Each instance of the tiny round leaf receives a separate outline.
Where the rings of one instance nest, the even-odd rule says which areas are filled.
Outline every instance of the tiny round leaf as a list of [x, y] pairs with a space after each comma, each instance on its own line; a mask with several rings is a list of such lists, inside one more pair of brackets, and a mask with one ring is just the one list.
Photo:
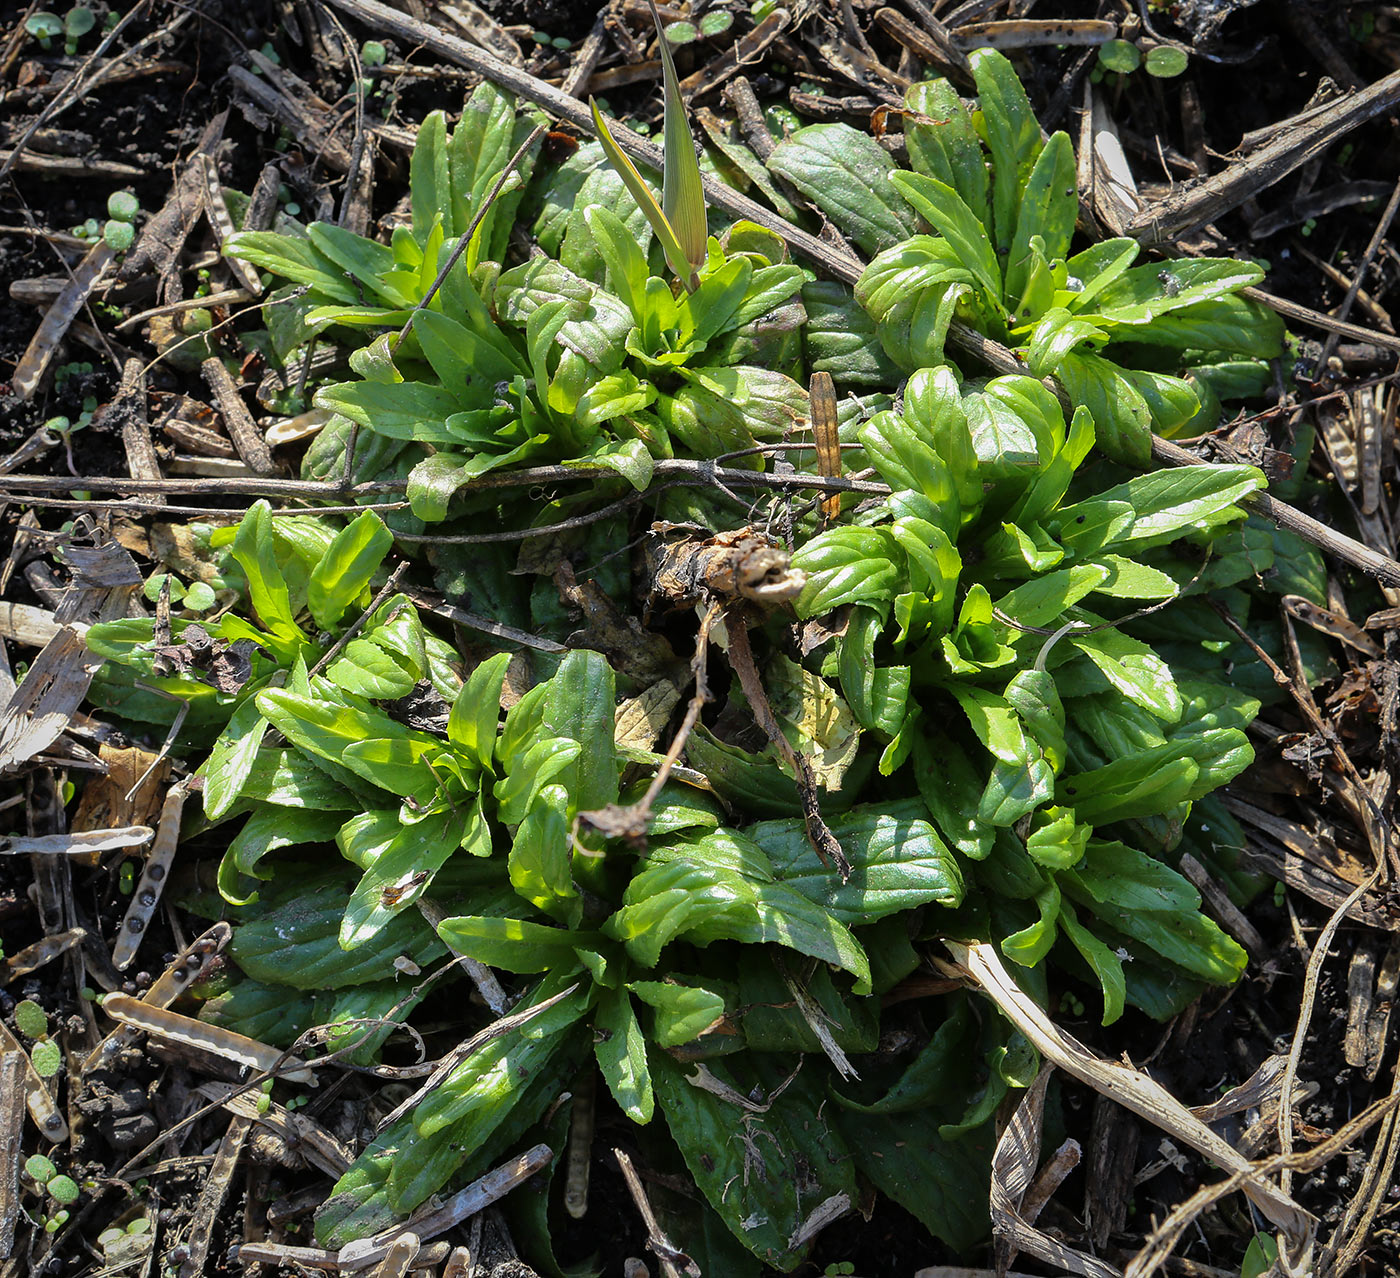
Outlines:
[[1127, 74], [1137, 69], [1142, 60], [1140, 50], [1130, 42], [1122, 40], [1111, 40], [1100, 46], [1098, 57], [1101, 64], [1108, 70], [1122, 74]]
[[15, 1006], [15, 1024], [22, 1034], [31, 1038], [40, 1038], [48, 1033], [48, 1020], [44, 1011], [35, 1001], [25, 999]]
[[62, 1064], [62, 1054], [57, 1044], [49, 1039], [35, 1044], [31, 1054], [31, 1060], [35, 1070], [42, 1078], [51, 1078], [57, 1074]]
[[1150, 50], [1145, 61], [1145, 70], [1154, 77], [1166, 79], [1178, 77], [1186, 71], [1189, 60], [1186, 52], [1178, 47], [1164, 45]]
[[140, 203], [138, 198], [134, 193], [127, 191], [115, 191], [108, 197], [107, 206], [108, 213], [110, 218], [122, 222], [132, 222], [140, 210]]
[[700, 21], [699, 26], [700, 33], [706, 37], [712, 38], [721, 35], [731, 27], [733, 22], [733, 14], [726, 10], [716, 10], [704, 15]]
[[67, 1205], [76, 1202], [80, 1196], [80, 1190], [77, 1184], [71, 1177], [64, 1175], [59, 1175], [52, 1178], [47, 1185], [47, 1192], [58, 1203]]

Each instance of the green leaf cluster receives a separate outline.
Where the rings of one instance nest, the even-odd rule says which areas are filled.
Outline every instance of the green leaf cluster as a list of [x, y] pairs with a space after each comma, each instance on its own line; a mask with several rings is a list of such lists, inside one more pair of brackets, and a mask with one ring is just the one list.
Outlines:
[[[349, 377], [316, 390], [331, 419], [304, 459], [308, 477], [405, 480], [413, 514], [274, 518], [263, 502], [213, 544], [236, 563], [244, 601], [203, 628], [216, 646], [246, 649], [248, 679], [222, 692], [195, 669], [168, 673], [151, 620], [94, 626], [106, 704], [133, 719], [170, 720], [151, 686], [188, 705], [187, 735], [218, 738], [201, 770], [205, 821], [232, 835], [205, 910], [235, 918], [234, 974], [205, 989], [205, 1018], [285, 1046], [308, 1025], [331, 1025], [327, 1049], [366, 1065], [419, 1006], [418, 974], [452, 953], [498, 969], [533, 1020], [479, 1048], [369, 1144], [317, 1215], [318, 1239], [332, 1247], [376, 1231], [521, 1145], [580, 1069], [595, 1069], [657, 1163], [683, 1161], [708, 1204], [681, 1214], [672, 1235], [721, 1273], [796, 1268], [806, 1249], [792, 1241], [814, 1202], [876, 1186], [958, 1249], [983, 1235], [993, 1116], [1007, 1092], [1035, 1076], [1035, 1052], [1004, 1022], [955, 993], [899, 1012], [910, 1048], [879, 1053], [889, 995], [947, 938], [994, 941], [1042, 1003], [1072, 981], [1099, 987], [1105, 1024], [1133, 1007], [1163, 1018], [1245, 962], [1171, 861], [1188, 849], [1245, 899], [1238, 827], [1211, 794], [1250, 762], [1246, 729], [1271, 685], [1202, 597], [1216, 591], [1266, 644], [1273, 622], [1250, 602], [1258, 589], [1320, 597], [1315, 556], [1241, 507], [1264, 477], [1244, 465], [1139, 474], [1112, 463], [1142, 459], [1149, 434], [1205, 424], [1224, 397], [1246, 393], [1281, 339], [1277, 323], [1238, 293], [1261, 272], [1235, 260], [1136, 267], [1137, 245], [1114, 240], [1071, 253], [1077, 207], [1068, 139], [1043, 140], [1020, 85], [1000, 54], [975, 53], [976, 109], [939, 80], [909, 90], [907, 173], [874, 140], [835, 124], [796, 130], [764, 164], [707, 126], [706, 165], [777, 202], [790, 182], [875, 258], [855, 291], [813, 279], [770, 232], [739, 222], [707, 238], [684, 199], [663, 195], [671, 245], [598, 144], [550, 166], [530, 154], [488, 210], [485, 199], [534, 122], [489, 84], [475, 90], [455, 131], [430, 115], [411, 159], [411, 219], [386, 246], [323, 224], [236, 235], [228, 250], [290, 282], [267, 310], [267, 347], [283, 358], [320, 333], [352, 346]], [[789, 754], [744, 731], [754, 716], [736, 679], [718, 716], [697, 724], [640, 842], [607, 836], [607, 815], [643, 794], [660, 756], [617, 739], [634, 699], [686, 677], [659, 636], [628, 632], [652, 652], [594, 651], [549, 575], [569, 556], [617, 609], [632, 603], [624, 519], [529, 541], [518, 559], [429, 547], [440, 589], [500, 621], [558, 637], [568, 654], [464, 660], [401, 594], [372, 604], [394, 536], [449, 517], [521, 532], [634, 492], [650, 516], [717, 522], [717, 496], [653, 492], [655, 462], [678, 455], [763, 468], [755, 446], [806, 442], [810, 372], [836, 377], [847, 469], [870, 465], [893, 491], [818, 532], [810, 512], [793, 515], [800, 635], [782, 614], [749, 620], [760, 676], [780, 730], [812, 768], [825, 821], [853, 869], [844, 881], [816, 853]], [[547, 502], [472, 483], [491, 470], [549, 462], [610, 468], [617, 478]], [[943, 358], [954, 320], [1018, 348], [1029, 375], [964, 380]], [[433, 281], [476, 222], [470, 243], [425, 305]], [[1042, 379], [1053, 374], [1074, 406], [1068, 413]], [[197, 637], [178, 619], [166, 648]], [[512, 233], [543, 250], [521, 260]]]
[[969, 55], [979, 100], [970, 110], [952, 85], [940, 79], [915, 84], [906, 92], [906, 142], [912, 171], [899, 170], [878, 143], [843, 124], [804, 127], [778, 147], [771, 162], [874, 258], [855, 288], [889, 357], [908, 372], [942, 363], [948, 327], [954, 319], [1021, 352], [1034, 376], [1056, 376], [1075, 403], [1092, 409], [1100, 448], [1119, 461], [1142, 467], [1150, 458], [1150, 435], [1198, 434], [1219, 420], [1219, 401], [1191, 373], [1198, 367], [1230, 363], [1256, 368], [1282, 352], [1283, 326], [1276, 315], [1239, 293], [1262, 279], [1263, 269], [1248, 260], [1200, 258], [1134, 266], [1141, 249], [1133, 239], [1110, 239], [1072, 253], [1078, 206], [1074, 154], [1068, 135], [1059, 131], [1045, 141], [1011, 63], [993, 49]]

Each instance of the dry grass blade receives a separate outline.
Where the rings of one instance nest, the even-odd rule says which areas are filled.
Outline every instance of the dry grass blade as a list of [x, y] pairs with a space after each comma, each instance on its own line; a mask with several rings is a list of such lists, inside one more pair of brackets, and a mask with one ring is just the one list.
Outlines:
[[1149, 1121], [1238, 1176], [1244, 1192], [1264, 1216], [1298, 1240], [1310, 1240], [1315, 1227], [1314, 1218], [1282, 1190], [1262, 1179], [1247, 1159], [1193, 1115], [1159, 1083], [1129, 1066], [1099, 1058], [1053, 1024], [1040, 1008], [1019, 989], [1003, 967], [995, 949], [986, 943], [944, 942], [957, 961], [1042, 1054], [1061, 1069]]
[[1027, 1217], [1038, 1213], [1023, 1210], [1039, 1162], [1045, 1093], [1054, 1068], [1047, 1063], [1021, 1099], [996, 1147], [992, 1163], [990, 1201], [996, 1244], [998, 1273], [1004, 1272], [1020, 1249], [1081, 1278], [1121, 1278], [1120, 1272], [1112, 1266], [1062, 1244], [1036, 1228]]
[[360, 1268], [381, 1260], [400, 1237], [411, 1231], [421, 1238], [432, 1238], [454, 1227], [494, 1203], [549, 1164], [554, 1156], [549, 1145], [537, 1144], [520, 1155], [501, 1164], [449, 1198], [441, 1205], [416, 1215], [406, 1222], [368, 1238], [347, 1244], [337, 1255], [342, 1268]]

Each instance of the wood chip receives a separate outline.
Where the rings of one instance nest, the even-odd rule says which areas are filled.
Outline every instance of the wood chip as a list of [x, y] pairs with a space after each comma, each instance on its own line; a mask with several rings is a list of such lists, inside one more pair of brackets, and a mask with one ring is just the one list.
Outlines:
[[258, 475], [272, 475], [276, 470], [267, 442], [245, 405], [231, 376], [220, 358], [212, 357], [202, 362], [201, 371], [223, 416], [224, 426], [242, 461]]
[[13, 692], [0, 713], [0, 772], [12, 770], [51, 746], [68, 725], [70, 715], [77, 710], [103, 660], [87, 648], [84, 637], [87, 628], [64, 625], [34, 660], [27, 677]]
[[31, 605], [0, 602], [0, 638], [28, 646], [41, 648], [51, 641], [58, 632], [59, 627], [51, 611]]

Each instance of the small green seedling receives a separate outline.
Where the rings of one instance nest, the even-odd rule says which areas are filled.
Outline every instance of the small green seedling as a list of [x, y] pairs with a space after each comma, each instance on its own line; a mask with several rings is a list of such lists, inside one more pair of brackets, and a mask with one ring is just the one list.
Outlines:
[[700, 34], [707, 38], [715, 38], [725, 33], [733, 25], [733, 14], [727, 10], [716, 10], [706, 14], [701, 18], [699, 26]]
[[25, 31], [38, 41], [41, 47], [46, 50], [52, 46], [53, 40], [64, 33], [64, 23], [54, 14], [44, 10], [31, 15], [25, 22]]
[[1092, 78], [1100, 81], [1106, 73], [1127, 76], [1141, 67], [1149, 74], [1160, 79], [1177, 78], [1185, 72], [1190, 62], [1186, 50], [1174, 45], [1160, 45], [1149, 48], [1146, 52], [1138, 45], [1126, 40], [1116, 39], [1108, 41], [1099, 48], [1098, 65]]
[[83, 6], [75, 6], [65, 17], [63, 27], [65, 39], [65, 53], [71, 56], [76, 53], [79, 39], [93, 30], [96, 24], [96, 18], [91, 10]]
[[107, 205], [109, 217], [102, 230], [103, 238], [114, 251], [123, 252], [130, 248], [135, 236], [134, 220], [141, 210], [138, 197], [130, 191], [116, 191], [109, 196]]
[[[25, 1173], [41, 1191], [61, 1207], [72, 1206], [81, 1197], [81, 1191], [77, 1183], [68, 1175], [60, 1174], [52, 1160], [42, 1155], [33, 1155], [26, 1160], [24, 1167]], [[45, 1221], [46, 1232], [55, 1232], [68, 1218], [67, 1211], [59, 1211]]]
[[361, 48], [361, 61], [364, 68], [371, 69], [383, 66], [387, 59], [387, 50], [385, 45], [379, 41], [370, 40], [365, 42]]
[[665, 40], [678, 45], [692, 43], [699, 39], [700, 31], [696, 24], [686, 20], [679, 20], [667, 24], [664, 30]]
[[1149, 51], [1144, 62], [1144, 68], [1148, 74], [1164, 79], [1176, 78], [1186, 71], [1189, 59], [1187, 53], [1179, 47], [1171, 45], [1161, 45]]
[[61, 1049], [51, 1040], [45, 1040], [35, 1044], [31, 1052], [31, 1060], [36, 1072], [43, 1078], [49, 1078], [57, 1075], [62, 1065]]

